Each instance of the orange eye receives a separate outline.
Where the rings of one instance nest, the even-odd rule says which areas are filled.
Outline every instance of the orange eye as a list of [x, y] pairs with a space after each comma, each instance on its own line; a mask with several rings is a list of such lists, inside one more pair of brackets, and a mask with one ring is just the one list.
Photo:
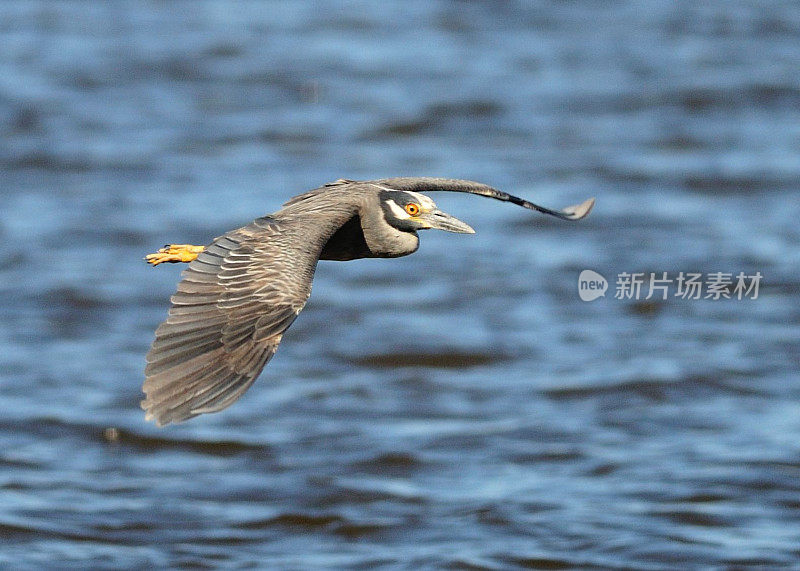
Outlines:
[[405, 206], [405, 211], [411, 216], [415, 216], [419, 214], [420, 210], [419, 206], [414, 203], [410, 203]]

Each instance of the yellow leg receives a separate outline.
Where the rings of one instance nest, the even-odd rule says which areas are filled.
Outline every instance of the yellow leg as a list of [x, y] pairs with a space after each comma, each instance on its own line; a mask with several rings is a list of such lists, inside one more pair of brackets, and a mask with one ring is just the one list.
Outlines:
[[205, 248], [205, 246], [198, 246], [187, 244], [168, 244], [155, 253], [149, 254], [145, 257], [146, 262], [154, 266], [165, 262], [172, 263], [188, 263], [195, 259]]

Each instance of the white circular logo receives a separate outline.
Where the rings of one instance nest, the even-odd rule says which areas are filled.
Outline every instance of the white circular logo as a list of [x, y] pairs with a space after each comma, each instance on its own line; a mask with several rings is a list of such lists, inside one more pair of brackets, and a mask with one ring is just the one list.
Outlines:
[[578, 291], [580, 299], [584, 301], [592, 301], [604, 295], [608, 287], [608, 281], [601, 275], [595, 271], [586, 269], [581, 272], [578, 279]]

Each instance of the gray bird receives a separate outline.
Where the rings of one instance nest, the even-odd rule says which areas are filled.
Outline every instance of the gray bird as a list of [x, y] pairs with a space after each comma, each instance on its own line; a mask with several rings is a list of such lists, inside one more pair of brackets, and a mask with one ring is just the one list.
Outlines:
[[556, 212], [479, 183], [464, 180], [433, 178], [391, 178], [368, 181], [338, 180], [290, 199], [280, 210], [214, 239], [208, 246], [168, 245], [145, 259], [154, 266], [164, 262], [191, 262], [183, 273], [166, 320], [156, 329], [155, 339], [146, 358], [143, 407], [148, 421], [154, 419], [159, 426], [222, 410], [242, 396], [274, 354], [286, 329], [292, 324], [310, 296], [313, 275], [318, 261], [401, 257], [415, 252], [419, 246], [418, 230], [435, 229], [460, 233], [475, 233], [469, 225], [438, 209], [432, 200], [420, 192], [451, 191], [475, 194], [506, 201], [566, 220], [578, 220], [589, 214], [595, 199]]

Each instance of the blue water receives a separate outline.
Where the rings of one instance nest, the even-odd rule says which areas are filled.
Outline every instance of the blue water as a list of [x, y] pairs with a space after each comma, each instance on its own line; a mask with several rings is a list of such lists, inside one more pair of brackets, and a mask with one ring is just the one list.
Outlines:
[[[579, 569], [797, 568], [800, 557], [800, 201], [800, 8], [795, 2], [653, 2], [406, 3], [24, 2], [3, 4], [0, 36], [0, 565], [17, 568], [64, 567]], [[311, 299], [259, 381], [233, 408], [162, 429], [145, 422], [139, 405], [145, 355], [179, 277], [178, 266], [147, 267], [141, 257], [168, 242], [202, 242], [272, 211], [291, 196], [340, 177], [364, 179], [399, 175], [446, 176], [478, 180], [555, 208], [597, 196], [597, 207], [587, 220], [570, 224], [474, 196], [436, 195], [438, 205], [474, 226], [477, 236], [425, 232], [419, 252], [404, 259], [320, 263]], [[615, 281], [621, 273], [762, 273], [758, 299], [649, 299], [615, 299]], [[610, 281], [606, 296], [586, 303], [577, 296], [581, 270], [596, 270]]]

